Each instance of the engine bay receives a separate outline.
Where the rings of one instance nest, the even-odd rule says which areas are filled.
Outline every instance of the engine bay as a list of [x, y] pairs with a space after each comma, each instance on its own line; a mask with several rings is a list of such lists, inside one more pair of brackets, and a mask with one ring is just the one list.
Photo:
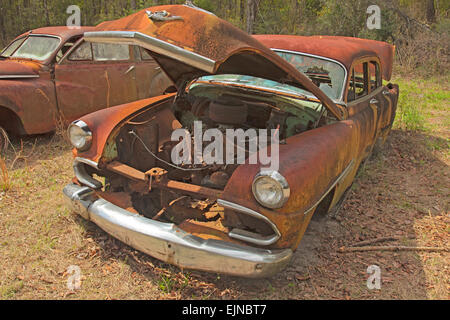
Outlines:
[[[105, 179], [104, 192], [112, 194], [126, 194], [127, 204], [134, 211], [150, 219], [176, 223], [180, 228], [202, 237], [224, 239], [231, 241], [246, 239], [255, 244], [264, 245], [262, 240], [277, 232], [268, 222], [220, 205], [220, 195], [239, 164], [229, 164], [225, 161], [213, 164], [207, 164], [203, 162], [174, 164], [170, 158], [178, 141], [172, 141], [171, 137], [173, 130], [184, 129], [194, 137], [197, 123], [201, 121], [201, 137], [210, 129], [219, 129], [225, 138], [222, 143], [227, 144], [226, 132], [230, 129], [257, 130], [277, 131], [279, 135], [279, 144], [286, 144], [289, 137], [332, 123], [335, 119], [329, 116], [326, 109], [320, 102], [303, 100], [255, 90], [204, 84], [191, 87], [186, 93], [142, 113], [127, 121], [115, 135], [113, 146], [108, 147], [114, 155], [115, 161], [141, 173], [145, 173], [146, 179], [130, 179], [130, 175], [125, 174], [117, 169], [103, 172]], [[251, 153], [246, 142], [243, 152], [247, 159]], [[234, 231], [245, 233], [245, 237], [233, 237]], [[202, 141], [202, 147], [206, 148], [210, 141]], [[232, 143], [237, 152], [238, 146], [233, 139]], [[191, 141], [193, 151], [195, 141]]]

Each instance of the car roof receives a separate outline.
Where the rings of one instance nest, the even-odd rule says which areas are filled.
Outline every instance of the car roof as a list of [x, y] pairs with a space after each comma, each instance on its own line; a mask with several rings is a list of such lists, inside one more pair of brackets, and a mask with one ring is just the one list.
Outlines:
[[87, 26], [83, 26], [78, 28], [62, 26], [55, 26], [51, 27], [45, 27], [32, 30], [29, 31], [23, 34], [18, 37], [17, 38], [30, 34], [41, 34], [59, 36], [63, 41], [63, 42], [70, 38], [74, 36], [83, 35], [84, 33], [85, 32], [90, 31], [94, 29], [94, 27]]
[[253, 35], [256, 39], [268, 47], [274, 49], [286, 50], [311, 54], [335, 60], [341, 63], [350, 71], [351, 66], [354, 61], [360, 58], [374, 56], [380, 59], [382, 72], [384, 80], [390, 80], [391, 77], [395, 47], [385, 42], [357, 38], [336, 36], [307, 36], [285, 35]]

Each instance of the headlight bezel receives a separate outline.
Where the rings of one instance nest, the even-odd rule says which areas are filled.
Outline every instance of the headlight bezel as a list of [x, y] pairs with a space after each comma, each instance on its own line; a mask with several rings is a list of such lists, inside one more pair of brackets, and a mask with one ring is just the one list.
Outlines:
[[[260, 171], [255, 177], [252, 184], [252, 189], [253, 195], [257, 202], [261, 205], [267, 208], [272, 209], [280, 209], [285, 205], [288, 200], [290, 196], [290, 188], [288, 183], [285, 177], [281, 175], [278, 171]], [[276, 182], [281, 190], [282, 194], [282, 198], [278, 203], [274, 204], [266, 203], [262, 201], [257, 193], [256, 187], [256, 183], [261, 179], [266, 179], [268, 178]]]
[[[80, 120], [76, 120], [70, 124], [67, 130], [68, 134], [69, 141], [70, 141], [73, 147], [82, 152], [87, 150], [91, 147], [92, 143], [92, 136], [93, 136], [92, 132], [89, 127], [84, 121]], [[84, 135], [84, 139], [85, 139], [84, 143], [82, 146], [78, 146], [77, 144], [73, 142], [72, 138], [71, 129], [74, 127], [76, 127], [82, 131]]]

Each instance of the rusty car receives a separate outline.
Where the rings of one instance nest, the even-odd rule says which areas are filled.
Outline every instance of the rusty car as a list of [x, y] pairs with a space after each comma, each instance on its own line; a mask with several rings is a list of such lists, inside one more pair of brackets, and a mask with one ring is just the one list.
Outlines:
[[[384, 142], [393, 124], [399, 90], [398, 86], [387, 82], [391, 77], [394, 47], [384, 42], [343, 37], [251, 36], [211, 13], [185, 5], [151, 7], [119, 20], [106, 22], [85, 34], [85, 41], [95, 43], [121, 43], [140, 46], [148, 52], [176, 85], [177, 92], [121, 105], [87, 115], [73, 122], [68, 129], [69, 138], [74, 147], [74, 178], [62, 191], [72, 210], [124, 243], [153, 257], [178, 267], [254, 278], [271, 276], [287, 266], [313, 215], [325, 214], [334, 208], [353, 182], [359, 166], [370, 154], [376, 144]], [[180, 130], [205, 137], [211, 129], [219, 131], [253, 129], [277, 134], [279, 143], [263, 147], [272, 154], [278, 145], [279, 166], [268, 170], [263, 162], [252, 163], [248, 161], [256, 150], [249, 150], [250, 143], [244, 145], [244, 163], [230, 164], [224, 161], [192, 163], [188, 161], [174, 162], [173, 153], [180, 140], [173, 139], [173, 132]], [[186, 138], [185, 142], [192, 147], [187, 152], [196, 152], [195, 140]], [[229, 142], [233, 151], [238, 140], [233, 137]], [[196, 123], [201, 122], [204, 126], [196, 129]], [[219, 160], [226, 156], [217, 152]]]
[[[93, 30], [93, 27], [46, 27], [29, 31], [13, 40], [0, 54], [0, 131], [19, 136], [45, 133], [55, 130], [56, 126], [62, 121], [68, 124], [79, 117], [97, 110], [124, 103], [162, 94], [166, 88], [171, 86], [170, 80], [166, 77], [152, 58], [137, 47], [120, 44], [95, 44], [85, 43], [82, 38], [84, 32]], [[0, 133], [0, 151], [4, 148], [7, 137]]]

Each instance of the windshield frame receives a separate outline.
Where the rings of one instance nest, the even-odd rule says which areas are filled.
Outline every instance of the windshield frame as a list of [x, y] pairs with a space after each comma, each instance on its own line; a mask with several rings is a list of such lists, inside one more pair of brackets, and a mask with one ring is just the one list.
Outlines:
[[[303, 52], [297, 51], [288, 50], [275, 48], [271, 48], [271, 50], [275, 52], [295, 54], [298, 55], [302, 55], [310, 57], [328, 61], [335, 63], [342, 67], [344, 71], [344, 79], [343, 86], [341, 92], [341, 93], [338, 99], [336, 99], [329, 97], [332, 100], [336, 103], [342, 104], [344, 101], [344, 92], [345, 92], [348, 75], [348, 72], [346, 67], [340, 62], [336, 60], [329, 58]], [[305, 74], [308, 78], [309, 80], [309, 77]], [[297, 70], [300, 72], [302, 71]]]
[[[62, 43], [63, 42], [61, 37], [56, 35], [44, 34], [37, 34], [31, 33], [29, 34], [15, 39], [10, 42], [7, 47], [6, 47], [1, 51], [0, 55], [6, 50], [10, 47], [11, 44], [20, 39], [25, 38], [20, 46], [14, 50], [14, 52], [9, 56], [5, 58], [16, 59], [21, 59], [28, 60], [37, 61], [44, 64], [49, 62], [53, 60], [55, 56], [61, 47]], [[22, 46], [30, 37], [40, 37], [55, 38], [59, 40], [58, 46], [56, 48], [49, 57], [43, 60], [33, 59], [30, 58], [16, 57], [13, 56]]]

